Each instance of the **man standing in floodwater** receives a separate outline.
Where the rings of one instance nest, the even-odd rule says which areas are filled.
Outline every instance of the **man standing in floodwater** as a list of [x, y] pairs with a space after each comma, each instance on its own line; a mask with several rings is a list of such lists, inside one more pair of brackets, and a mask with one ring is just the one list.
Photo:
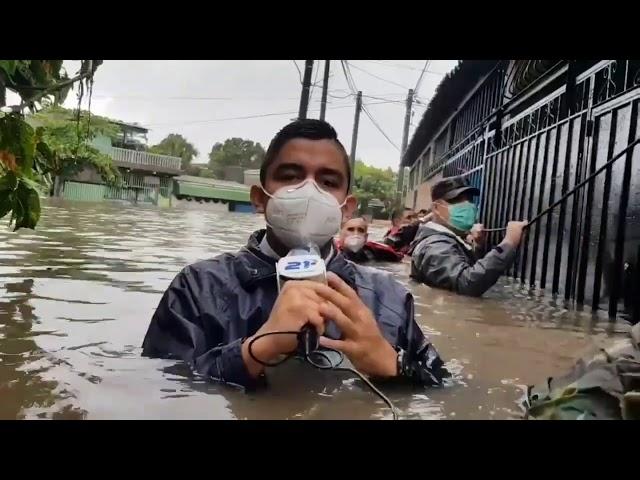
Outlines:
[[503, 241], [480, 259], [480, 252], [483, 248], [484, 238], [483, 226], [475, 223], [477, 215], [477, 208], [471, 200], [480, 193], [478, 189], [467, 184], [462, 177], [448, 177], [434, 184], [431, 191], [433, 220], [420, 227], [412, 248], [411, 278], [433, 287], [448, 289], [463, 295], [480, 296], [495, 284], [499, 278], [514, 262], [517, 248], [521, 241], [526, 222], [509, 221]]
[[[261, 185], [251, 187], [251, 199], [258, 212], [265, 214], [267, 228], [253, 233], [246, 246], [236, 253], [228, 253], [185, 267], [175, 278], [164, 294], [154, 315], [143, 343], [143, 356], [184, 359], [199, 373], [215, 381], [246, 387], [256, 387], [265, 382], [265, 364], [296, 350], [297, 338], [295, 334], [261, 335], [266, 333], [299, 331], [309, 323], [320, 335], [320, 346], [340, 350], [360, 372], [374, 378], [398, 378], [424, 385], [439, 385], [447, 374], [440, 356], [415, 322], [412, 295], [387, 272], [362, 267], [347, 261], [334, 247], [333, 240], [343, 219], [351, 217], [357, 201], [349, 192], [351, 175], [349, 158], [334, 129], [324, 121], [307, 119], [293, 122], [282, 129], [271, 142], [260, 170]], [[275, 263], [293, 248], [305, 247], [310, 243], [317, 245], [327, 267], [328, 284], [306, 281], [288, 281], [278, 294]]]
[[357, 217], [345, 221], [342, 226], [339, 239], [336, 243], [338, 248], [347, 260], [357, 263], [364, 263], [370, 261], [380, 261], [397, 262], [402, 261], [404, 255], [394, 250], [386, 244], [370, 241], [368, 238], [368, 222], [362, 217]]
[[392, 211], [391, 218], [392, 227], [386, 233], [383, 239], [384, 243], [403, 255], [407, 254], [411, 243], [414, 239], [419, 225], [418, 218], [415, 212], [408, 207], [403, 209], [397, 209]]

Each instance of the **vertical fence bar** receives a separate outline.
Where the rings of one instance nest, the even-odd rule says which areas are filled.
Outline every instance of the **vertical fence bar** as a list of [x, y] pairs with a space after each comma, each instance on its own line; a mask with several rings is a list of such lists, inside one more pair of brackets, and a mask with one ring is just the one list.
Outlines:
[[[603, 192], [600, 225], [595, 263], [594, 283], [592, 301], [592, 310], [597, 310], [600, 302], [601, 287], [602, 279], [602, 267], [604, 250], [606, 246], [608, 206], [611, 189], [612, 165], [605, 169], [604, 190]], [[605, 162], [614, 155], [616, 140], [617, 122], [618, 110], [613, 110], [612, 115], [607, 156], [602, 160]]]
[[[594, 182], [589, 182], [587, 189], [587, 195], [585, 209], [584, 228], [579, 256], [579, 260], [577, 284], [576, 301], [580, 304], [584, 304], [584, 298], [586, 278], [586, 272], [588, 264], [591, 223], [591, 207], [593, 203], [594, 189]], [[593, 136], [591, 154], [589, 169], [587, 175], [592, 174], [596, 168], [597, 151], [599, 140], [600, 118], [596, 118], [594, 121]]]
[[[565, 299], [568, 300], [573, 296], [574, 287], [577, 283], [577, 276], [578, 272], [575, 268], [579, 260], [578, 255], [578, 242], [579, 230], [577, 227], [579, 216], [579, 206], [582, 200], [582, 192], [577, 192], [573, 197], [571, 216], [571, 221], [569, 225], [570, 232], [569, 245], [567, 251], [568, 258], [565, 285]], [[574, 181], [573, 185], [577, 185], [581, 181], [584, 168], [585, 158], [586, 131], [588, 118], [586, 112], [581, 116], [580, 127], [578, 137], [578, 150], [577, 154]]]
[[[550, 145], [550, 140], [551, 130], [548, 130], [540, 136], [544, 135], [544, 147], [542, 155], [542, 163], [540, 173], [538, 176], [540, 177], [539, 188], [536, 209], [534, 215], [542, 211], [542, 207], [544, 199], [546, 183], [545, 176], [547, 168]], [[535, 225], [535, 229], [531, 259], [530, 285], [532, 288], [535, 284], [538, 263], [537, 261], [541, 229], [541, 221], [539, 220]], [[530, 231], [528, 235], [532, 235]]]
[[[497, 172], [497, 183], [496, 188], [497, 192], [496, 199], [496, 204], [494, 222], [498, 227], [502, 226], [501, 224], [504, 206], [503, 197], [504, 199], [504, 180], [505, 160], [508, 153], [508, 149], [503, 149], [497, 158], [496, 166]], [[498, 232], [493, 232], [493, 244], [497, 244], [499, 241], [499, 237]]]
[[[488, 216], [488, 223], [493, 226], [495, 223], [495, 204], [497, 195], [496, 191], [498, 167], [499, 153], [495, 152], [490, 158], [491, 158], [489, 165], [490, 176], [488, 185], [489, 191]], [[491, 245], [493, 245], [493, 236], [490, 234], [488, 239]]]
[[511, 179], [514, 168], [513, 166], [516, 147], [512, 144], [509, 148], [505, 157], [505, 172], [502, 184], [503, 190], [503, 195], [502, 200], [503, 208], [500, 226], [505, 226], [508, 220], [510, 220], [510, 203], [512, 195], [512, 189], [513, 185]]
[[[495, 222], [499, 228], [503, 225], [503, 219], [505, 206], [504, 199], [504, 189], [506, 174], [506, 164], [510, 148], [504, 148], [501, 153], [497, 165], [499, 169], [498, 172], [498, 182], [497, 186], [498, 194], [496, 200], [496, 215]], [[498, 244], [500, 240], [500, 232], [494, 232], [494, 244]]]
[[[526, 193], [528, 182], [528, 172], [530, 164], [529, 160], [531, 148], [532, 138], [528, 138], [523, 141], [519, 177], [519, 184], [521, 187], [519, 190], [519, 206], [517, 216], [517, 220], [523, 220], [524, 218]], [[522, 251], [522, 247], [515, 257], [513, 276], [515, 280], [518, 276], [518, 272], [521, 265]]]
[[485, 128], [485, 132], [483, 134], [484, 139], [482, 143], [482, 157], [481, 161], [483, 166], [482, 171], [481, 201], [480, 206], [480, 212], [483, 224], [488, 225], [487, 206], [488, 192], [487, 194], [488, 176], [488, 166], [489, 158], [487, 157], [488, 137]]
[[[552, 157], [552, 164], [550, 176], [549, 198], [548, 205], [550, 205], [555, 201], [556, 185], [556, 179], [559, 160], [559, 156], [560, 142], [562, 134], [562, 126], [564, 125], [559, 123], [555, 128], [555, 139]], [[542, 272], [541, 270], [540, 288], [544, 289], [546, 286], [546, 280], [548, 268], [550, 242], [551, 238], [553, 218], [554, 212], [550, 212], [547, 216], [543, 249]]]
[[[540, 140], [540, 134], [536, 134], [531, 140], [535, 142], [533, 155], [529, 155], [529, 160], [531, 175], [530, 174], [531, 183], [526, 210], [526, 219], [528, 220], [532, 218], [533, 208], [533, 202], [535, 190], [535, 181], [537, 169], [537, 163]], [[528, 252], [529, 240], [531, 233], [531, 232], [524, 236], [521, 249], [522, 249], [521, 279], [521, 283], [525, 284], [525, 279], [527, 271]]]
[[[566, 209], [566, 201], [560, 204], [558, 222], [556, 244], [553, 275], [552, 284], [552, 294], [556, 295], [559, 291], [560, 269], [561, 269], [564, 232]], [[563, 177], [560, 196], [565, 195], [568, 190], [568, 184], [570, 176], [570, 169], [571, 149], [573, 142], [573, 125], [575, 120], [570, 119], [567, 123], [566, 149], [564, 159]]]
[[[616, 236], [613, 269], [613, 278], [608, 311], [610, 318], [616, 318], [617, 314], [619, 295], [621, 288], [621, 278], [623, 274], [623, 260], [626, 230], [626, 219], [630, 190], [630, 186], [633, 158], [634, 151], [637, 147], [634, 148], [626, 154], [623, 177]], [[633, 142], [637, 137], [638, 103], [640, 102], [636, 100], [632, 104], [628, 143]]]

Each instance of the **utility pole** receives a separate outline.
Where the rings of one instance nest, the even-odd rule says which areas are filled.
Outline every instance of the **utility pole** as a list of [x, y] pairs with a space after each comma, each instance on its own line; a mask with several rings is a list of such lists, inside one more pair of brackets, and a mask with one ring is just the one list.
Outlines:
[[355, 180], [355, 173], [356, 151], [358, 132], [360, 112], [362, 107], [362, 92], [358, 91], [356, 99], [356, 106], [351, 147], [350, 163], [351, 165], [351, 182], [350, 189], [353, 185]]
[[404, 155], [407, 147], [409, 130], [414, 92], [414, 89], [409, 89], [406, 101], [406, 109], [403, 134], [400, 155], [400, 162], [398, 174], [397, 191], [397, 199], [400, 200], [403, 188], [404, 172], [404, 168], [402, 164]]
[[328, 87], [330, 68], [330, 60], [325, 60], [324, 72], [322, 92], [321, 103], [320, 120], [325, 120], [325, 117], [327, 102]]
[[305, 60], [305, 69], [299, 110], [298, 119], [306, 119], [309, 101], [310, 89], [314, 60]]

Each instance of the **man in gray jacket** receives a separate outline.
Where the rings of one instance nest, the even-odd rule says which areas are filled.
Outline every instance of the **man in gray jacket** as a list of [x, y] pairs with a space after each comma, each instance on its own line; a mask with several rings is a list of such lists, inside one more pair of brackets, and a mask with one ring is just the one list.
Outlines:
[[503, 241], [480, 259], [479, 250], [483, 247], [484, 239], [483, 225], [474, 223], [477, 216], [477, 208], [472, 202], [473, 196], [479, 195], [479, 190], [467, 184], [462, 177], [448, 177], [433, 185], [431, 190], [433, 220], [421, 226], [413, 243], [411, 277], [430, 286], [451, 290], [463, 295], [480, 296], [496, 283], [499, 278], [513, 263], [526, 221], [521, 222], [509, 221]]

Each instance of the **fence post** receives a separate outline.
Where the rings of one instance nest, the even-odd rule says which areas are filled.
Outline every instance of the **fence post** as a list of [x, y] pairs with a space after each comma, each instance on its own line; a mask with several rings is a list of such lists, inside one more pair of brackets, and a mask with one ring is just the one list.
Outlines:
[[576, 64], [575, 60], [569, 60], [568, 65], [565, 94], [565, 104], [561, 106], [560, 115], [561, 120], [576, 112], [576, 100], [575, 96], [576, 90]]

